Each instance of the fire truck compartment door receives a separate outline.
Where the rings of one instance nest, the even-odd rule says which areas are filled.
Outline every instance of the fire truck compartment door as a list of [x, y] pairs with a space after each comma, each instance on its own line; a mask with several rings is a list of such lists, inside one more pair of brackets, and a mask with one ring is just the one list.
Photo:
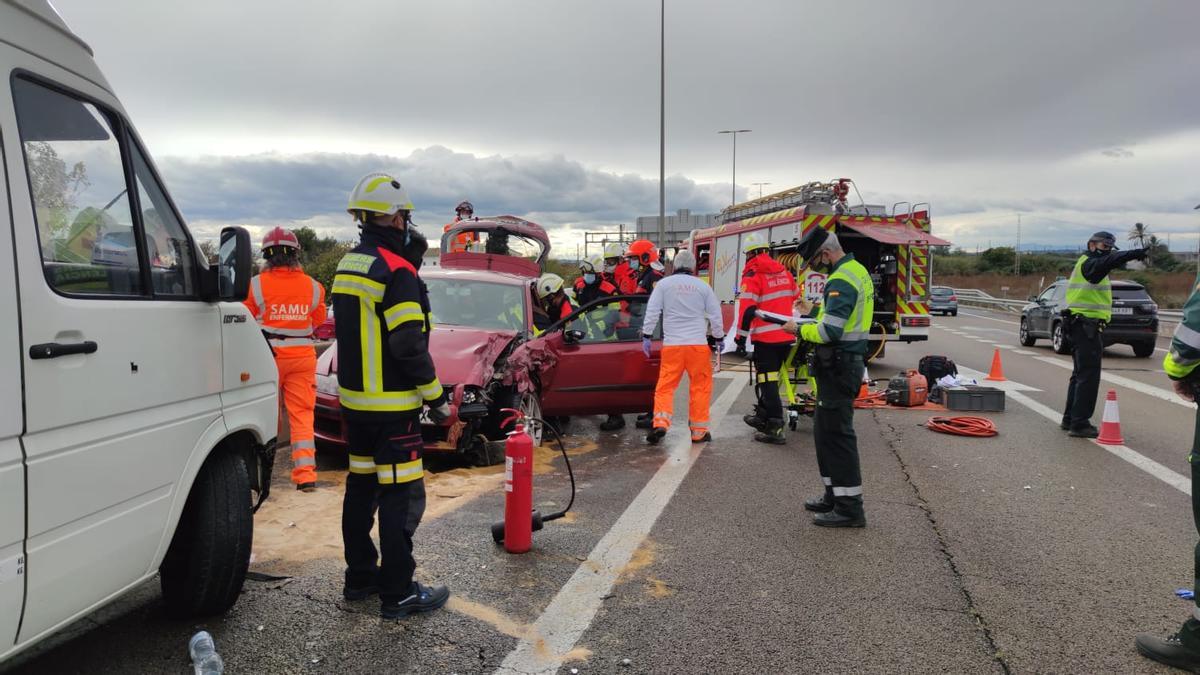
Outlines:
[[884, 244], [899, 245], [909, 245], [916, 244], [921, 245], [944, 246], [950, 245], [951, 242], [944, 240], [922, 231], [909, 224], [900, 224], [869, 222], [842, 221], [841, 225], [857, 232], [869, 238]]

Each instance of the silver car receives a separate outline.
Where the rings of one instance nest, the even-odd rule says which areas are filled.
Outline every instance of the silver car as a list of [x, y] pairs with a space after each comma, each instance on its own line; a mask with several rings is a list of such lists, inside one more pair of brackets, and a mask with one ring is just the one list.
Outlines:
[[952, 288], [941, 286], [934, 286], [931, 290], [929, 307], [930, 306], [930, 314], [940, 313], [944, 315], [956, 316], [958, 309], [957, 298]]

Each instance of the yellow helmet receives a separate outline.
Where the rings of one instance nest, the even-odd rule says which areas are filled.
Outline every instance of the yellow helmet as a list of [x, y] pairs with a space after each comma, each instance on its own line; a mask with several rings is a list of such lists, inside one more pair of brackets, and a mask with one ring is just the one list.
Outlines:
[[536, 296], [541, 300], [557, 292], [563, 288], [563, 280], [559, 275], [552, 273], [545, 273], [537, 281], [535, 287]]
[[605, 260], [605, 256], [600, 254], [595, 254], [579, 262], [579, 267], [582, 273], [596, 273], [604, 271]]
[[744, 254], [748, 254], [754, 251], [762, 249], [764, 250], [770, 248], [765, 236], [760, 232], [756, 231], [748, 234], [743, 238], [742, 249]]
[[352, 214], [359, 212], [369, 212], [390, 215], [402, 210], [413, 211], [414, 207], [406, 191], [398, 180], [386, 173], [371, 173], [360, 179], [350, 194], [347, 210]]
[[607, 259], [610, 258], [623, 258], [624, 250], [622, 246], [619, 242], [611, 242], [605, 245], [604, 250], [603, 258]]

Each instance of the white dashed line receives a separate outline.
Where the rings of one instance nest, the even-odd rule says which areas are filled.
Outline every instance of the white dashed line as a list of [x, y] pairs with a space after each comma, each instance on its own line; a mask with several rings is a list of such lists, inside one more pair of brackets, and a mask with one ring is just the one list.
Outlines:
[[[1161, 400], [1177, 404], [1190, 409], [1194, 409], [1194, 404], [1184, 401], [1171, 391], [1129, 378], [1102, 371], [1101, 379], [1115, 385], [1124, 387]], [[1036, 360], [1068, 370], [1073, 368], [1071, 363], [1048, 357], [1035, 357]]]

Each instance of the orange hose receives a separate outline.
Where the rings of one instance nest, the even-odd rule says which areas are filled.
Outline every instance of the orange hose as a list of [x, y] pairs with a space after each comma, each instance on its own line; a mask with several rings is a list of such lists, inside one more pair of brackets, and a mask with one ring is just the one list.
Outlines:
[[990, 419], [980, 417], [961, 416], [957, 417], [931, 417], [924, 425], [932, 431], [954, 435], [973, 437], [990, 437], [998, 435], [998, 431], [995, 425]]

